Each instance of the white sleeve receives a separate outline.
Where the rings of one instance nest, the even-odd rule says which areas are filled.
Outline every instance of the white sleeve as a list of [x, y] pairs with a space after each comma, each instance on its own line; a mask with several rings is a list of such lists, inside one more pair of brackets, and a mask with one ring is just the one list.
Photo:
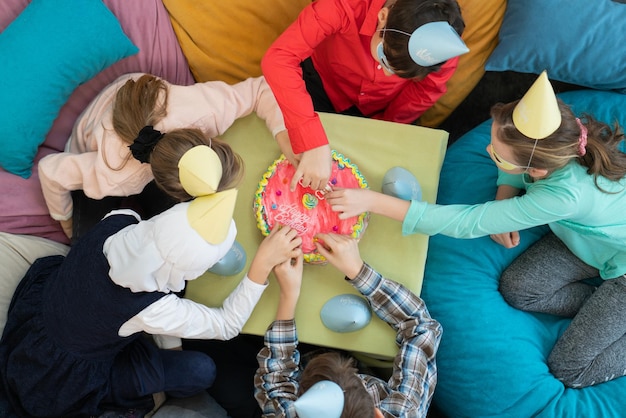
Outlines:
[[267, 285], [261, 285], [252, 281], [246, 276], [230, 295], [224, 301], [222, 307], [212, 308], [172, 294], [167, 295], [147, 307], [122, 325], [118, 333], [123, 337], [142, 331], [152, 334], [163, 335], [183, 338], [228, 340], [238, 335], [250, 316]]

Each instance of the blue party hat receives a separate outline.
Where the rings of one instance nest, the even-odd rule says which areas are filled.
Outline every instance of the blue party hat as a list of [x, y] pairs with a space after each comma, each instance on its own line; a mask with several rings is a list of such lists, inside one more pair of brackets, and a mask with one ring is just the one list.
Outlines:
[[312, 386], [301, 396], [293, 403], [299, 418], [339, 418], [343, 410], [344, 402], [344, 396], [343, 391], [337, 383], [328, 380], [324, 380], [316, 383]]
[[441, 63], [449, 59], [469, 52], [469, 49], [455, 30], [448, 22], [441, 21], [427, 23], [417, 28], [410, 36], [408, 45], [409, 53], [413, 61], [422, 66], [427, 67]]

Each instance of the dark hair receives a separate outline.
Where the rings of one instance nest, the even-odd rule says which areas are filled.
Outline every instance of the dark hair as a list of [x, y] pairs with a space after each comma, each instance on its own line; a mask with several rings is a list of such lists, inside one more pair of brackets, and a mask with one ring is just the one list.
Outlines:
[[580, 116], [581, 122], [588, 129], [586, 151], [584, 155], [579, 155], [579, 140], [581, 133], [581, 129], [571, 108], [559, 99], [558, 104], [562, 119], [561, 124], [557, 130], [547, 137], [538, 141], [535, 148], [535, 140], [524, 135], [515, 127], [512, 117], [513, 111], [519, 100], [506, 104], [498, 103], [491, 108], [491, 115], [497, 126], [497, 135], [500, 140], [511, 148], [516, 162], [522, 165], [526, 165], [532, 156], [531, 166], [538, 168], [547, 169], [549, 173], [561, 168], [574, 159], [583, 166], [587, 167], [587, 173], [594, 176], [596, 185], [602, 190], [598, 185], [598, 175], [617, 182], [626, 175], [626, 154], [620, 151], [618, 147], [624, 136], [622, 131], [616, 121], [613, 128], [606, 124], [597, 120], [587, 113]]
[[[398, 0], [390, 5], [386, 25], [386, 29], [394, 29], [411, 34], [419, 27], [427, 23], [439, 21], [447, 21], [460, 36], [464, 30], [465, 26], [458, 3], [454, 0]], [[415, 63], [408, 53], [408, 46], [409, 36], [393, 31], [385, 31], [383, 44], [384, 52], [389, 64], [398, 76], [404, 78], [422, 78], [433, 72], [438, 71], [444, 63], [440, 63], [432, 66], [424, 67]]]
[[344, 407], [340, 418], [373, 418], [375, 405], [373, 399], [368, 393], [362, 380], [357, 374], [357, 370], [354, 358], [346, 357], [337, 352], [328, 352], [323, 354], [318, 355], [311, 360], [303, 370], [300, 380], [300, 391], [299, 395], [301, 395], [317, 382], [327, 380], [337, 383], [344, 390]]

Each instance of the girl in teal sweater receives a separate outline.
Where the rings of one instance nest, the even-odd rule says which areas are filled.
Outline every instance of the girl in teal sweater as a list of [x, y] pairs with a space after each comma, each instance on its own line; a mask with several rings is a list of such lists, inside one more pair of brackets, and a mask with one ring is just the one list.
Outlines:
[[[508, 249], [519, 244], [519, 230], [547, 224], [551, 231], [514, 261], [501, 277], [500, 290], [507, 302], [518, 309], [574, 318], [557, 342], [548, 359], [550, 371], [568, 387], [585, 387], [626, 375], [626, 155], [617, 148], [624, 135], [618, 125], [612, 128], [588, 115], [577, 118], [568, 106], [557, 100], [544, 72], [522, 99], [512, 103], [495, 105], [492, 109], [493, 124], [488, 152], [500, 170], [496, 200], [476, 205], [436, 205], [418, 201], [406, 201], [369, 190], [341, 189], [326, 195], [334, 210], [346, 217], [368, 210], [403, 222], [403, 233], [441, 234], [459, 238], [472, 238], [488, 235]], [[604, 281], [597, 287], [587, 284], [585, 280], [600, 276]]]

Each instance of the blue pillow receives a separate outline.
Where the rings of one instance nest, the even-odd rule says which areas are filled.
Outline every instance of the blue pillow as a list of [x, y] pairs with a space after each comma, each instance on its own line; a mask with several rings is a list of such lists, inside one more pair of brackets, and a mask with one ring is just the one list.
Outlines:
[[626, 89], [626, 43], [623, 38], [626, 31], [626, 4], [611, 0], [508, 0], [506, 9], [499, 35], [499, 43], [489, 58], [484, 69], [488, 71], [512, 71], [539, 74], [545, 69], [551, 79], [597, 89]]
[[[497, 289], [501, 273], [513, 260], [547, 231], [547, 226], [521, 231], [521, 245], [513, 249], [506, 249], [486, 237], [468, 240], [450, 238], [439, 235], [430, 238], [422, 294], [432, 316], [441, 322], [444, 331], [437, 357], [439, 376], [433, 402], [445, 415], [453, 417], [574, 417], [597, 418], [624, 416], [626, 377], [582, 389], [568, 389], [549, 372], [547, 358], [555, 342], [571, 320], [548, 315], [523, 312], [508, 306]], [[438, 195], [438, 204], [479, 203], [495, 198], [497, 169], [485, 150], [490, 140], [490, 119], [468, 133], [450, 147], [443, 164]], [[626, 95], [611, 92], [586, 90], [563, 93], [560, 97], [578, 113], [587, 112], [601, 120], [611, 123], [617, 120], [626, 127]]]
[[34, 158], [59, 112], [75, 88], [92, 78], [98, 73], [122, 58], [135, 54], [138, 50], [124, 33], [117, 19], [100, 0], [33, 0], [24, 10], [0, 35], [0, 122], [0, 167], [9, 172], [26, 178], [30, 177]]

